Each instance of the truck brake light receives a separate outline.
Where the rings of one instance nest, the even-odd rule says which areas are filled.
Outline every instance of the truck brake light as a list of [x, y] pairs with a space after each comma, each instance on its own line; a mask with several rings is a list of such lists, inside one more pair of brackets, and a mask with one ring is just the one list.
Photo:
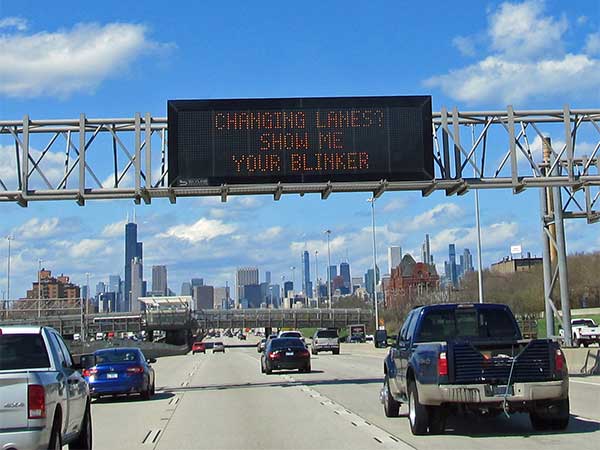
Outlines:
[[448, 374], [448, 364], [446, 352], [442, 352], [439, 354], [438, 361], [438, 376], [447, 376]]
[[43, 385], [28, 385], [28, 419], [36, 419], [45, 418], [46, 416], [45, 393]]
[[555, 366], [555, 372], [560, 373], [561, 371], [562, 373], [565, 368], [565, 360], [563, 352], [559, 349], [556, 349], [554, 358]]

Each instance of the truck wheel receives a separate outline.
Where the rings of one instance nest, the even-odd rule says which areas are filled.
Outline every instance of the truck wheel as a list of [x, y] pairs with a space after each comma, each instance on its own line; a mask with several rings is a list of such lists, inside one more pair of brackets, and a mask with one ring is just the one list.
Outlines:
[[556, 401], [553, 405], [555, 408], [555, 414], [553, 414], [550, 426], [553, 430], [564, 430], [568, 425], [570, 417], [570, 411], [569, 398]]
[[61, 422], [57, 416], [54, 421], [51, 433], [49, 445], [48, 450], [62, 450]]
[[88, 404], [83, 418], [82, 427], [78, 436], [76, 440], [69, 444], [69, 450], [92, 450], [92, 425], [90, 409], [89, 404]]
[[589, 344], [589, 342], [583, 342], [583, 346], [586, 348], [588, 348]]
[[415, 435], [425, 435], [427, 432], [429, 419], [427, 408], [419, 402], [418, 391], [415, 381], [410, 381], [408, 387], [409, 418], [411, 432]]
[[386, 417], [397, 417], [399, 414], [400, 402], [396, 401], [393, 397], [390, 390], [389, 383], [389, 378], [387, 374], [385, 374], [384, 385], [383, 387], [384, 391], [383, 396], [384, 410]]
[[340, 351], [339, 347], [338, 349], [334, 349], [333, 352], [334, 355], [339, 355]]
[[530, 420], [534, 429], [542, 431], [550, 429], [557, 430], [564, 430], [568, 425], [570, 417], [569, 408], [569, 398], [552, 402], [542, 409], [534, 409], [530, 411]]
[[429, 420], [429, 434], [443, 434], [446, 424], [446, 416], [447, 418], [446, 409], [442, 406], [428, 406]]
[[318, 355], [318, 351], [313, 347], [312, 352], [311, 350], [312, 355]]

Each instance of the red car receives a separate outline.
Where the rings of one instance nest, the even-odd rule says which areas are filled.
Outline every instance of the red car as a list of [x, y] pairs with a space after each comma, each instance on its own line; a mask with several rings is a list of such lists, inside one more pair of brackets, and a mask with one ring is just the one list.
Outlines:
[[202, 342], [194, 342], [192, 346], [192, 354], [196, 354], [198, 352], [206, 353], [206, 347], [204, 343]]

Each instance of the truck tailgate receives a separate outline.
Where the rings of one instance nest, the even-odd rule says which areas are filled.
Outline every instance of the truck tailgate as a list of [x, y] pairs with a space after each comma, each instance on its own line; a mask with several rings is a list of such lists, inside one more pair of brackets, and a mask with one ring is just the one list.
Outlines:
[[28, 425], [27, 400], [28, 396], [28, 372], [18, 372], [12, 373], [0, 373], [0, 432], [9, 429], [27, 427]]

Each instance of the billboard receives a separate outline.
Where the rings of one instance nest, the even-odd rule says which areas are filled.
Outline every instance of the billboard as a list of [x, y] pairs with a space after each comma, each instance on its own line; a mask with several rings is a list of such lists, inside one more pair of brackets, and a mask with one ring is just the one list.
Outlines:
[[430, 96], [389, 96], [383, 97], [290, 98], [282, 99], [200, 100], [168, 100], [168, 143], [169, 185], [174, 187], [195, 186], [217, 186], [223, 184], [241, 184], [375, 181], [383, 179], [391, 181], [431, 180], [434, 176], [433, 165], [433, 149]]

